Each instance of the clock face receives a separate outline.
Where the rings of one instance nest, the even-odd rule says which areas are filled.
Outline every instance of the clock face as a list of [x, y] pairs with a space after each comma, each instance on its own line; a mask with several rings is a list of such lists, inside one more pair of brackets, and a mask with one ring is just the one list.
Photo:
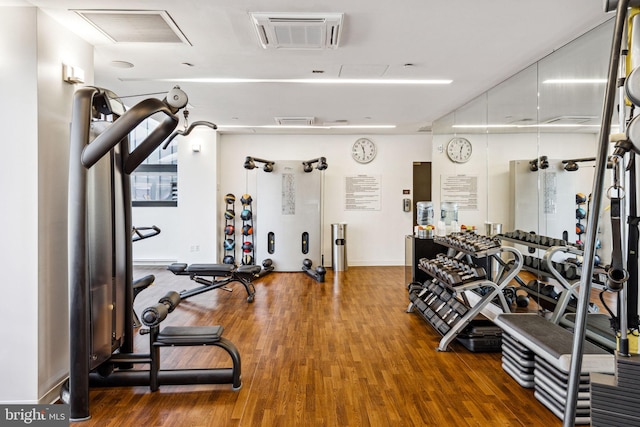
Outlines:
[[366, 138], [360, 138], [353, 143], [352, 150], [352, 155], [353, 159], [360, 163], [369, 163], [375, 158], [376, 154], [376, 147], [374, 143], [370, 140]]
[[450, 140], [447, 145], [446, 152], [451, 161], [458, 163], [463, 163], [467, 162], [470, 158], [472, 153], [472, 145], [470, 141], [465, 138], [461, 138], [457, 137]]

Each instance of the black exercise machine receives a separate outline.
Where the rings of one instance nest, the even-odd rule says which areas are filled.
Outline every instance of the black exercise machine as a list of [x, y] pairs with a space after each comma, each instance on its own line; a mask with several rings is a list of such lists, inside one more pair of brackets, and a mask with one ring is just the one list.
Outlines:
[[[179, 296], [183, 299], [216, 289], [233, 291], [225, 285], [234, 282], [240, 282], [244, 287], [248, 295], [247, 302], [254, 302], [255, 288], [252, 282], [256, 278], [260, 277], [262, 267], [255, 265], [242, 265], [237, 267], [232, 264], [196, 264], [188, 265], [185, 263], [172, 263], [167, 269], [176, 275], [187, 275], [192, 280], [202, 285], [196, 288], [182, 291]], [[208, 280], [204, 277], [212, 277]]]
[[[241, 360], [237, 348], [228, 340], [222, 337], [224, 328], [218, 325], [214, 326], [168, 326], [160, 330], [160, 324], [179, 304], [181, 299], [178, 293], [171, 290], [154, 305], [146, 308], [142, 313], [142, 321], [149, 329], [140, 330], [141, 335], [149, 334], [149, 354], [115, 354], [111, 356], [109, 362], [90, 374], [90, 384], [95, 387], [106, 386], [144, 386], [148, 385], [151, 391], [157, 391], [160, 385], [203, 384], [222, 384], [231, 383], [233, 390], [238, 390], [242, 387], [241, 378]], [[200, 369], [182, 369], [160, 370], [160, 348], [175, 346], [218, 346], [228, 353], [232, 361], [232, 368]], [[149, 370], [113, 369], [119, 366], [126, 366], [131, 364], [150, 364]]]
[[[68, 214], [70, 364], [68, 381], [62, 388], [61, 399], [70, 405], [70, 421], [89, 420], [89, 386], [114, 386], [147, 385], [153, 390], [164, 384], [231, 384], [234, 391], [241, 387], [240, 356], [234, 346], [222, 337], [222, 326], [165, 327], [161, 332], [158, 325], [181, 300], [177, 293], [170, 293], [156, 305], [145, 310], [140, 318], [150, 328], [149, 354], [134, 354], [134, 322], [133, 299], [136, 292], [152, 283], [154, 278], [150, 275], [136, 283], [133, 279], [132, 242], [157, 231], [132, 227], [130, 174], [169, 137], [178, 124], [177, 112], [187, 105], [187, 95], [177, 87], [169, 91], [165, 99], [148, 98], [127, 110], [114, 93], [95, 87], [83, 87], [74, 94], [70, 134]], [[166, 346], [197, 346], [210, 345], [223, 348], [233, 359], [233, 368], [160, 370], [159, 348]], [[157, 127], [136, 147], [131, 149], [128, 135], [140, 124], [151, 116], [159, 117]], [[149, 370], [132, 369], [135, 364], [150, 364]]]

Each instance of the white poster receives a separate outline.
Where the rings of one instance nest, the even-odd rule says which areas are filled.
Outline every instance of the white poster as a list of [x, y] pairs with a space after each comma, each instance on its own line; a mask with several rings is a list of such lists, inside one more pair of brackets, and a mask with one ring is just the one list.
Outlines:
[[345, 176], [345, 210], [360, 211], [377, 211], [381, 210], [381, 177], [368, 175]]
[[441, 194], [440, 198], [442, 202], [448, 202], [457, 203], [458, 211], [475, 211], [479, 210], [478, 205], [478, 176], [474, 175], [441, 175]]

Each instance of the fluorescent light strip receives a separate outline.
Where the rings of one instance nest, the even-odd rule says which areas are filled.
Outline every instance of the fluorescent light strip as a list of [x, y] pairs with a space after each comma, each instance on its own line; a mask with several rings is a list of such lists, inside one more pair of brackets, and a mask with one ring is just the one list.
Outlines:
[[607, 79], [600, 78], [582, 79], [574, 78], [569, 79], [548, 79], [543, 81], [543, 84], [603, 84], [607, 82]]
[[396, 128], [396, 125], [321, 125], [252, 125], [224, 125], [217, 125], [218, 129], [239, 129], [248, 128], [275, 129], [391, 129]]
[[596, 124], [549, 124], [541, 123], [543, 124], [523, 125], [495, 124], [481, 125], [452, 125], [452, 128], [465, 129], [484, 129], [507, 128], [567, 128], [588, 127], [600, 128], [600, 125]]
[[121, 81], [153, 81], [164, 82], [187, 83], [235, 84], [250, 83], [273, 83], [306, 84], [326, 84], [369, 85], [444, 85], [452, 83], [452, 80], [442, 79], [265, 79], [243, 78], [187, 78], [165, 79], [124, 78], [120, 78]]

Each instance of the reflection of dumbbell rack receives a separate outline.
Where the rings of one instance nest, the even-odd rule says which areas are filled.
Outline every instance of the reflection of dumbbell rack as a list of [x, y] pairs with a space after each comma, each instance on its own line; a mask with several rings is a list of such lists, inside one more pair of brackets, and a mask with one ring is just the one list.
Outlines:
[[224, 215], [225, 219], [223, 250], [224, 255], [223, 260], [223, 264], [235, 264], [235, 208], [234, 210], [235, 197], [233, 194], [229, 193], [224, 196], [224, 199], [226, 206]]
[[[491, 319], [503, 312], [510, 312], [510, 308], [502, 292], [509, 282], [516, 276], [522, 265], [522, 255], [514, 248], [501, 246], [496, 240], [468, 232], [454, 233], [447, 236], [436, 236], [433, 242], [449, 248], [449, 255], [440, 254], [434, 259], [421, 259], [418, 267], [434, 279], [422, 285], [411, 285], [409, 291], [410, 304], [407, 311], [417, 308], [417, 312], [443, 336], [437, 349], [445, 352], [450, 343], [461, 334], [480, 313]], [[491, 281], [483, 267], [473, 263], [470, 259], [499, 258], [505, 254], [511, 254], [514, 259], [508, 272], [501, 276], [498, 283]], [[499, 302], [499, 307], [491, 304], [496, 298]]]
[[255, 265], [254, 252], [255, 247], [254, 244], [253, 221], [252, 198], [250, 194], [242, 194], [240, 201], [242, 205], [242, 210], [240, 216], [242, 220], [242, 228], [241, 232], [242, 236], [242, 250], [243, 254], [242, 259], [242, 265]]
[[[522, 287], [544, 309], [552, 312], [550, 320], [555, 323], [559, 322], [562, 316], [568, 311], [575, 311], [575, 305], [578, 295], [577, 287], [580, 283], [581, 266], [577, 263], [569, 261], [582, 256], [582, 250], [575, 245], [562, 240], [516, 230], [498, 236], [501, 240], [523, 245], [535, 249], [541, 249], [545, 251], [542, 259], [526, 255], [524, 270], [543, 276], [552, 277], [559, 283], [562, 289], [558, 292], [551, 284], [538, 281], [532, 281]], [[574, 258], [567, 258], [562, 262], [552, 261], [556, 254], [574, 255]], [[599, 283], [598, 279], [594, 277], [594, 283]]]

